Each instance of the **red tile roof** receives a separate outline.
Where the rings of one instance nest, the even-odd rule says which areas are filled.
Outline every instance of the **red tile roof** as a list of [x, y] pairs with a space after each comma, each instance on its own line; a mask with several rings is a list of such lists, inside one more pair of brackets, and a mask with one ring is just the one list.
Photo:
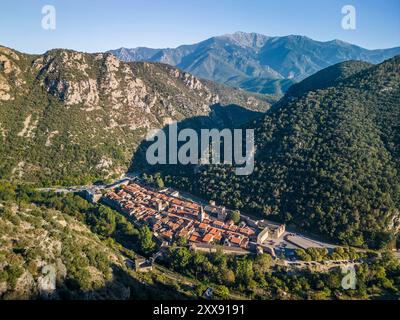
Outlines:
[[171, 239], [173, 236], [173, 235], [172, 231], [168, 230], [168, 231], [162, 233], [162, 235], [166, 237], [167, 238]]
[[199, 228], [202, 229], [206, 229], [210, 226], [204, 223], [200, 223]]
[[213, 222], [213, 223], [215, 226], [222, 227], [224, 226], [224, 223], [220, 221], [216, 220], [214, 221]]
[[205, 242], [209, 243], [210, 242], [212, 241], [214, 237], [213, 235], [209, 233], [210, 234], [206, 234], [203, 238], [202, 241]]
[[242, 239], [237, 237], [233, 237], [230, 239], [230, 243], [231, 242], [235, 244], [240, 245], [242, 241]]
[[239, 232], [247, 235], [251, 235], [254, 234], [254, 231], [249, 228], [241, 228], [240, 227]]

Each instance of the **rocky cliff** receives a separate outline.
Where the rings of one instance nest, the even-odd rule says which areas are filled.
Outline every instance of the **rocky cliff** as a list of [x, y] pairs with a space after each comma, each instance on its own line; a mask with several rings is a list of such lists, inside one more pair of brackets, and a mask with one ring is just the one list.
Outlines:
[[[109, 53], [101, 54], [89, 54], [66, 50], [52, 50], [42, 55], [28, 55], [0, 46], [0, 137], [3, 141], [0, 151], [0, 178], [12, 177], [34, 182], [48, 183], [77, 183], [121, 173], [126, 169], [136, 147], [144, 138], [149, 129], [162, 127], [168, 123], [195, 117], [206, 117], [211, 113], [213, 105], [222, 105], [225, 113], [229, 115], [231, 105], [241, 106], [247, 110], [266, 111], [271, 103], [263, 96], [229, 88], [197, 78], [176, 68], [158, 63], [139, 62], [133, 63], [122, 62]], [[241, 114], [238, 124], [242, 123], [248, 119]]]

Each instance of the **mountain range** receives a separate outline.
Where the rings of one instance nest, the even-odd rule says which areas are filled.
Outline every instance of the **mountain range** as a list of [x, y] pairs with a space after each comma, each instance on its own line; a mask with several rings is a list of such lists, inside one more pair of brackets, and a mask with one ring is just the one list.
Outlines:
[[338, 40], [323, 42], [317, 41], [304, 36], [294, 35], [279, 37], [272, 37], [255, 33], [236, 32], [236, 33], [213, 37], [193, 45], [183, 45], [173, 49], [155, 49], [140, 47], [131, 49], [123, 48], [109, 51], [123, 61], [148, 61], [165, 63], [179, 68], [199, 77], [234, 87], [238, 87], [248, 91], [281, 96], [292, 84], [300, 81], [326, 67], [348, 60], [359, 60], [375, 64], [390, 58], [400, 53], [400, 47], [377, 50], [370, 50]]

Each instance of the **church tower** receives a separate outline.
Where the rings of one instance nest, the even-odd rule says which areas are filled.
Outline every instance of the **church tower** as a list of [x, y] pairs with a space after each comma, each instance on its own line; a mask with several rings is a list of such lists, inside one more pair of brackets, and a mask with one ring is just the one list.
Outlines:
[[206, 215], [203, 205], [202, 207], [201, 205], [200, 210], [198, 214], [198, 218], [200, 222], [203, 222], [205, 220], [206, 216]]

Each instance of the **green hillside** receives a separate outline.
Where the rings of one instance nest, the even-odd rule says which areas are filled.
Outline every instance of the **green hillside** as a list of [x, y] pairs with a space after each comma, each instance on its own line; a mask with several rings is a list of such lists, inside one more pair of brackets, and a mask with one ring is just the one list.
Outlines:
[[[391, 242], [399, 228], [400, 188], [400, 55], [377, 66], [366, 68], [358, 63], [347, 63], [347, 69], [360, 71], [341, 81], [335, 86], [308, 92], [298, 98], [288, 96], [269, 110], [262, 120], [252, 122], [246, 126], [255, 129], [257, 151], [255, 169], [252, 175], [245, 177], [236, 176], [233, 169], [222, 166], [203, 168], [197, 177], [184, 177], [178, 180], [167, 177], [167, 181], [206, 197], [253, 214], [264, 215], [320, 234], [343, 243], [361, 246], [381, 247]], [[329, 69], [321, 72], [331, 74]]]
[[119, 244], [118, 240], [129, 247], [126, 242], [139, 243], [136, 229], [122, 216], [106, 207], [94, 207], [78, 196], [65, 196], [28, 192], [23, 188], [14, 189], [11, 185], [2, 183], [0, 190], [0, 299], [69, 299], [90, 300], [115, 299], [119, 300], [132, 299], [164, 299], [173, 297], [177, 299], [191, 298], [193, 294], [180, 288], [180, 284], [156, 271], [150, 275], [135, 272], [127, 263], [128, 259], [135, 260], [135, 253]]
[[270, 102], [263, 96], [229, 88], [198, 79], [173, 67], [157, 63], [123, 63], [110, 54], [89, 54], [66, 50], [53, 50], [39, 56], [23, 54], [0, 46], [0, 146], [0, 178], [6, 178], [44, 185], [64, 184], [68, 185], [81, 184], [123, 173], [128, 169], [133, 152], [151, 128], [161, 128], [167, 123], [200, 116], [209, 122], [220, 122], [224, 119], [207, 117], [213, 114], [213, 107], [221, 108], [223, 118], [230, 113], [231, 107], [244, 109], [239, 118], [230, 117], [231, 121], [241, 123], [254, 118], [256, 112], [263, 112], [269, 108]]
[[334, 86], [338, 84], [342, 81], [351, 76], [365, 69], [372, 67], [373, 65], [369, 63], [361, 61], [347, 61], [332, 66], [322, 70], [309, 77], [298, 83], [291, 86], [287, 92], [286, 97], [298, 97], [305, 93], [309, 91], [313, 91], [322, 89]]

